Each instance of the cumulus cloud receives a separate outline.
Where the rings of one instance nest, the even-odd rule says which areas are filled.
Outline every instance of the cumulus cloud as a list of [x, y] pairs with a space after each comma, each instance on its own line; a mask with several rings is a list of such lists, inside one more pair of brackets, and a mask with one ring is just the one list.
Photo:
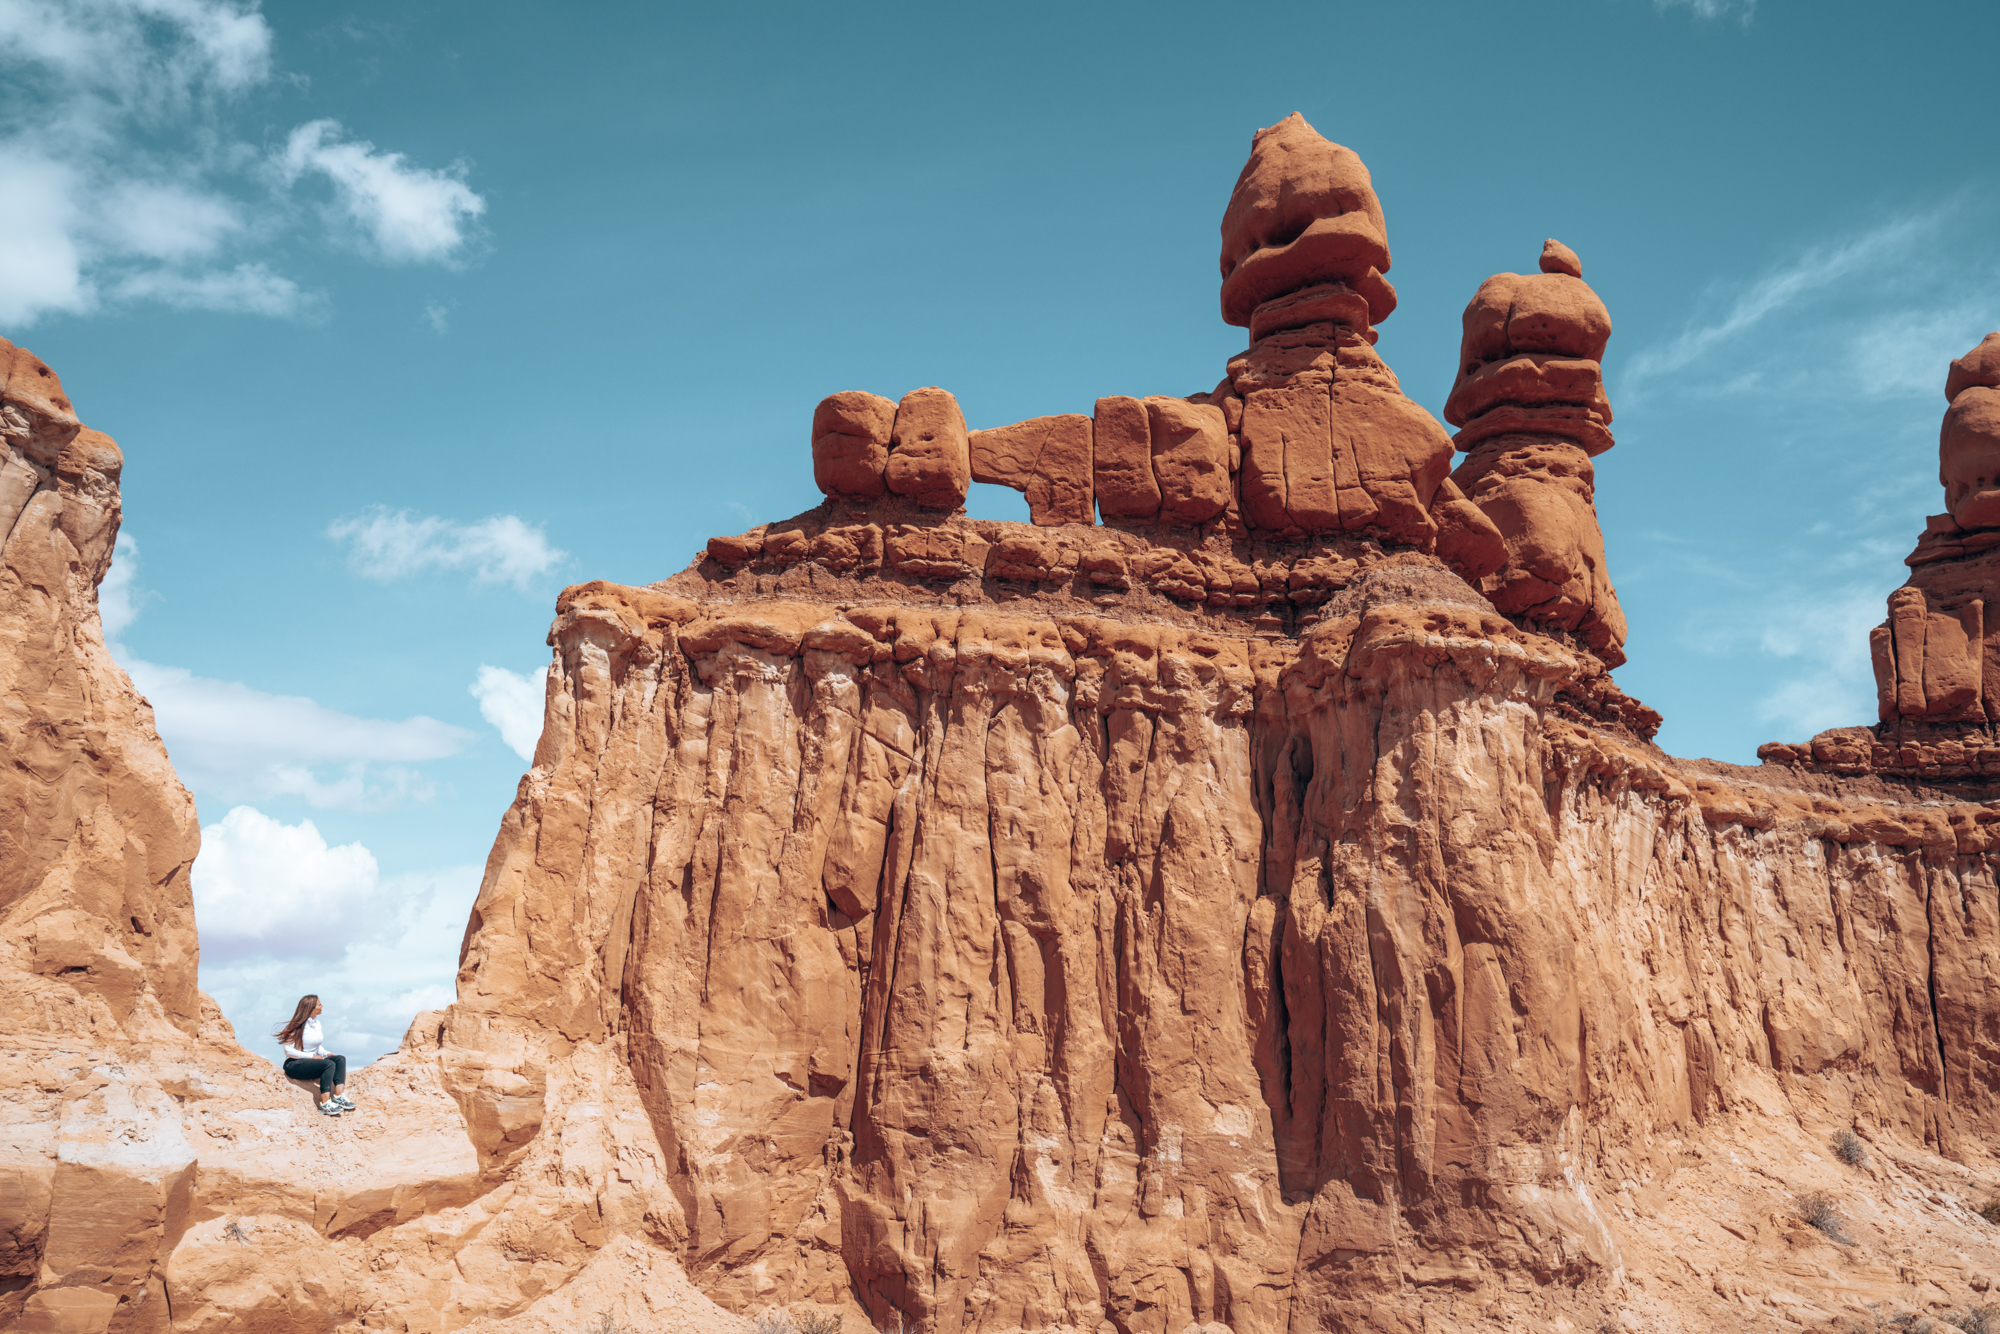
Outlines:
[[240, 805], [202, 829], [202, 848], [192, 875], [201, 950], [201, 986], [215, 998], [246, 1045], [275, 1059], [280, 1055], [270, 1035], [290, 1014], [299, 996], [312, 991], [323, 998], [328, 1046], [360, 1064], [392, 1050], [416, 1013], [451, 1003], [458, 950], [482, 872], [475, 864], [384, 877], [372, 852], [359, 841], [331, 846], [310, 819], [291, 825]]
[[524, 760], [531, 761], [542, 730], [548, 666], [526, 675], [518, 674], [503, 668], [482, 664], [468, 691], [477, 699], [482, 716], [498, 730], [504, 742]]
[[289, 826], [249, 806], [238, 806], [202, 830], [202, 848], [192, 870], [192, 884], [203, 955], [223, 960], [262, 950], [317, 957], [338, 957], [377, 893], [380, 879], [376, 858], [359, 842], [330, 847], [310, 819]]
[[473, 733], [422, 715], [399, 720], [365, 718], [328, 708], [306, 697], [271, 694], [241, 683], [197, 676], [185, 669], [127, 657], [122, 661], [135, 684], [154, 706], [157, 724], [175, 767], [190, 787], [233, 801], [252, 801], [282, 795], [298, 796], [315, 807], [352, 810], [380, 809], [429, 796], [431, 786], [409, 765], [455, 755], [473, 740]]
[[245, 251], [272, 244], [305, 217], [292, 189], [308, 173], [330, 180], [343, 229], [359, 228], [369, 252], [382, 260], [440, 262], [457, 258], [486, 203], [467, 185], [463, 165], [435, 171], [341, 134], [335, 121], [315, 120], [299, 127], [273, 155], [233, 129], [245, 93], [271, 83], [275, 68], [273, 34], [254, 4], [231, 0], [0, 0], [0, 144], [0, 323], [23, 327], [43, 315], [143, 302], [280, 317], [305, 313], [315, 304], [289, 279]]
[[466, 241], [470, 224], [485, 211], [485, 201], [466, 186], [462, 163], [441, 171], [411, 166], [400, 153], [380, 151], [366, 141], [347, 141], [340, 123], [323, 118], [297, 127], [290, 135], [279, 161], [288, 184], [311, 172], [325, 176], [334, 186], [337, 208], [361, 233], [383, 259], [399, 262], [443, 261], [452, 257]]
[[349, 565], [364, 577], [386, 582], [436, 570], [467, 571], [480, 583], [507, 583], [524, 592], [532, 591], [537, 580], [567, 558], [567, 553], [550, 545], [542, 529], [512, 515], [501, 515], [465, 525], [434, 516], [417, 516], [406, 510], [394, 511], [378, 506], [361, 516], [341, 520], [328, 527], [327, 536], [348, 547]]

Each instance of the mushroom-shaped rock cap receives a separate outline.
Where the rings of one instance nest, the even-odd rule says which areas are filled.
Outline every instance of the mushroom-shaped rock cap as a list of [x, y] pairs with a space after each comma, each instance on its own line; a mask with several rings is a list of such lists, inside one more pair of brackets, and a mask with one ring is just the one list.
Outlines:
[[1390, 267], [1385, 220], [1367, 169], [1355, 152], [1325, 139], [1295, 112], [1277, 124], [1256, 132], [1249, 158], [1234, 189], [1221, 226], [1222, 311], [1225, 322], [1247, 327], [1258, 304], [1318, 284], [1345, 281], [1368, 300], [1372, 319], [1379, 322], [1394, 307], [1393, 291], [1380, 275]]
[[1974, 349], [1951, 363], [1944, 391], [1948, 401], [1955, 401], [1963, 390], [1973, 387], [2000, 388], [2000, 330], [1987, 335]]
[[1542, 273], [1561, 273], [1581, 280], [1582, 274], [1580, 260], [1573, 250], [1554, 238], [1547, 238], [1538, 264]]

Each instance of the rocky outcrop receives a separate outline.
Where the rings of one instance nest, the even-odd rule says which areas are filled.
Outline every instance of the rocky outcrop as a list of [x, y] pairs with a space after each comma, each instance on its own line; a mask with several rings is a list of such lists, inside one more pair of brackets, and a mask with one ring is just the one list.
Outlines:
[[[1624, 638], [1593, 509], [1589, 456], [1610, 444], [1600, 365], [1610, 325], [1573, 252], [1551, 241], [1539, 276], [1497, 275], [1475, 297], [1450, 410], [1469, 459], [1448, 479], [1452, 443], [1373, 354], [1373, 327], [1393, 306], [1383, 214], [1359, 160], [1293, 118], [1259, 134], [1224, 223], [1224, 310], [1253, 340], [1210, 394], [1097, 399], [1092, 410], [970, 432], [949, 393], [834, 394], [814, 412], [811, 453], [823, 506], [707, 545], [687, 570], [651, 587], [583, 583], [559, 598], [543, 733], [487, 863], [449, 1010], [418, 1016], [400, 1052], [356, 1077], [363, 1112], [331, 1122], [233, 1038], [194, 988], [185, 893], [193, 820], [130, 686], [103, 655], [91, 597], [115, 528], [115, 454], [79, 427], [39, 362], [11, 360], [0, 418], [32, 481], [6, 549], [11, 615], [39, 639], [5, 698], [26, 897], [0, 915], [6, 996], [27, 996], [21, 1052], [1, 1056], [7, 1316], [32, 1329], [569, 1331], [596, 1323], [725, 1329], [774, 1302], [926, 1334], [1362, 1331], [1820, 1327], [1873, 1301], [1908, 1310], [1975, 1305], [2000, 1276], [2000, 1237], [1973, 1209], [1999, 1189], [2000, 829], [1974, 717], [1925, 718], [1924, 744], [1969, 758], [1964, 773], [1866, 771], [1886, 733], [1845, 738], [1851, 774], [1788, 750], [1757, 770], [1669, 758], [1650, 743], [1660, 719], [1611, 680]], [[1922, 646], [1984, 643], [1985, 625], [1913, 578], [1890, 626]], [[1020, 487], [1033, 523], [972, 521], [958, 508], [970, 478]], [[1832, 1191], [1847, 1222], [1810, 1227], [1792, 1197]], [[1951, 459], [1982, 457], [1972, 410], [1946, 426]], [[1983, 391], [1984, 350], [1953, 369], [1958, 399]], [[1988, 477], [1955, 463], [1972, 517]]]
[[1450, 480], [1496, 526], [1504, 541], [1504, 555], [1478, 582], [1498, 609], [1554, 633], [1574, 635], [1610, 667], [1622, 663], [1626, 624], [1608, 573], [1603, 538], [1594, 507], [1595, 474], [1590, 459], [1613, 446], [1601, 364], [1612, 328], [1602, 300], [1581, 280], [1581, 264], [1574, 252], [1551, 237], [1545, 244], [1538, 275], [1498, 274], [1485, 280], [1464, 312], [1458, 374], [1443, 415], [1461, 429], [1453, 443], [1468, 454]]
[[1946, 513], [1930, 516], [1913, 552], [1906, 559], [1912, 574], [1888, 599], [1888, 618], [1870, 633], [1870, 651], [1878, 691], [1879, 727], [1832, 729], [1802, 745], [1773, 744], [1760, 749], [1759, 758], [1839, 773], [1881, 773], [1950, 780], [2000, 774], [2000, 740], [1992, 731], [2000, 719], [2000, 625], [1988, 624], [1988, 610], [2000, 596], [2000, 332], [1950, 364], [1944, 388], [1949, 406], [1940, 429], [1939, 479], [1945, 490]]
[[[848, 391], [824, 399], [813, 419], [814, 474], [823, 492], [837, 502], [868, 502], [889, 491], [947, 511], [965, 498], [964, 477], [1022, 490], [1035, 526], [1089, 526], [1094, 521], [1183, 543], [1190, 529], [1208, 539], [1304, 541], [1338, 535], [1434, 552], [1474, 580], [1496, 571], [1507, 557], [1500, 529], [1448, 479], [1452, 444], [1432, 416], [1405, 396], [1394, 374], [1374, 351], [1375, 325], [1395, 308], [1384, 217], [1366, 168], [1351, 150], [1325, 140], [1297, 114], [1258, 133], [1222, 222], [1222, 304], [1225, 321], [1250, 327], [1251, 347], [1228, 363], [1228, 376], [1212, 391], [1182, 398], [1109, 396], [1098, 399], [1089, 417], [1068, 413], [970, 433], [967, 469], [924, 493], [897, 478], [917, 457], [881, 447], [884, 398]], [[899, 433], [917, 395], [950, 396], [928, 388], [905, 399], [892, 418]], [[871, 425], [834, 428], [866, 401]]]
[[[82, 426], [53, 371], [27, 351], [0, 341], [0, 529], [0, 745], [0, 1012], [8, 1039], [0, 1051], [0, 1327], [42, 1334], [460, 1328], [535, 1331], [676, 1310], [683, 1324], [722, 1331], [742, 1326], [689, 1290], [674, 1256], [637, 1224], [597, 1210], [594, 1180], [638, 1177], [645, 1151], [614, 1147], [621, 1133], [649, 1140], [640, 1111], [621, 1123], [614, 1105], [586, 1117], [596, 1140], [574, 1137], [560, 1158], [571, 1179], [540, 1185], [489, 1174], [443, 1078], [437, 1015], [419, 1016], [401, 1052], [358, 1073], [351, 1087], [363, 1110], [331, 1121], [267, 1059], [244, 1049], [197, 985], [198, 950], [189, 871], [200, 841], [193, 801], [174, 775], [147, 704], [106, 651], [95, 599], [119, 529], [122, 452], [108, 437]], [[564, 1323], [544, 1318], [552, 1299]]]

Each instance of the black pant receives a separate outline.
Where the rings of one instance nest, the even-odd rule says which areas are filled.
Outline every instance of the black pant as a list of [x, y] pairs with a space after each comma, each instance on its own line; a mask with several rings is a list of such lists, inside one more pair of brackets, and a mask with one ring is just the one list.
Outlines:
[[331, 1095], [333, 1088], [346, 1082], [346, 1064], [344, 1055], [330, 1055], [324, 1058], [286, 1058], [283, 1067], [284, 1073], [289, 1078], [303, 1081], [317, 1079], [323, 1100]]

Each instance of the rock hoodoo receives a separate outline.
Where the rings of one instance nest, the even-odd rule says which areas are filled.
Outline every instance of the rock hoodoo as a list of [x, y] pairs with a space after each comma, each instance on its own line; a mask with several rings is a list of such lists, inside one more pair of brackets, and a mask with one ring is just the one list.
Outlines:
[[[1796, 746], [1757, 769], [1672, 759], [1649, 742], [1659, 718], [1615, 686], [1623, 633], [1593, 506], [1591, 457], [1611, 444], [1600, 366], [1611, 324], [1572, 251], [1551, 240], [1537, 275], [1495, 275], [1474, 296], [1448, 412], [1467, 460], [1373, 353], [1373, 328], [1394, 306], [1383, 214], [1360, 160], [1293, 117], [1258, 134], [1223, 223], [1223, 311], [1251, 340], [1208, 394], [1104, 397], [1082, 411], [972, 432], [944, 390], [828, 396], [812, 416], [815, 510], [710, 542], [688, 569], [647, 588], [588, 582], [560, 596], [543, 735], [498, 835], [465, 935], [456, 1000], [355, 1081], [398, 1133], [319, 1119], [195, 992], [185, 887], [195, 828], [140, 702], [103, 652], [92, 596], [116, 527], [115, 450], [77, 425], [46, 367], [13, 353], [0, 406], [16, 512], [0, 596], [29, 650], [6, 664], [8, 874], [0, 909], [0, 995], [18, 1051], [0, 1052], [0, 1317], [55, 1331], [743, 1329], [735, 1313], [806, 1301], [863, 1326], [932, 1334], [1382, 1331], [1827, 1328], [1843, 1314], [1976, 1306], [2000, 1276], [2000, 1243], [1974, 1207], [1999, 1191], [2000, 813], [1984, 764], [1984, 562], [1999, 335], [1953, 367], [1942, 459], [1952, 512], [1891, 609], [1893, 703], [1850, 777]], [[970, 520], [960, 506], [971, 478], [1021, 488], [1032, 524]], [[1808, 1227], [1793, 1197], [1834, 1192], [1860, 1246]], [[1933, 759], [1921, 777], [1871, 759], [1882, 748]]]
[[1760, 758], [1847, 773], [1879, 772], [1944, 777], [2000, 774], [2000, 739], [1993, 734], [2000, 717], [2000, 625], [1991, 623], [1989, 610], [2000, 597], [2000, 333], [1993, 333], [1949, 367], [1944, 389], [1948, 404], [1939, 440], [1939, 480], [1945, 491], [1945, 513], [1931, 516], [1906, 563], [1912, 570], [1907, 582], [1888, 597], [1888, 619], [1870, 633], [1870, 651], [1878, 691], [1880, 728], [1835, 728], [1802, 745], [1773, 744], [1759, 749]]
[[1574, 633], [1611, 667], [1622, 662], [1626, 625], [1606, 568], [1603, 538], [1594, 507], [1594, 456], [1612, 448], [1611, 411], [1604, 390], [1601, 362], [1612, 330], [1607, 309], [1581, 277], [1581, 263], [1570, 248], [1551, 238], [1545, 245], [1538, 275], [1497, 274], [1483, 282], [1465, 311], [1457, 377], [1443, 415], [1460, 429], [1454, 445], [1469, 455], [1451, 475], [1451, 483], [1495, 523], [1504, 540], [1505, 559], [1480, 585], [1499, 610], [1549, 630]]

